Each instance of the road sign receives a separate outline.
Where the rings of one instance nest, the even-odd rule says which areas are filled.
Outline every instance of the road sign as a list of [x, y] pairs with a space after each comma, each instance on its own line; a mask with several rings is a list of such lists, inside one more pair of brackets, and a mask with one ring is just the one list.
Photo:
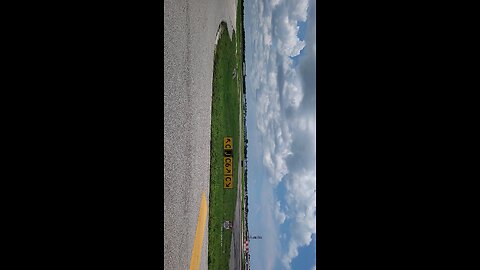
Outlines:
[[224, 150], [234, 149], [233, 148], [233, 142], [232, 137], [224, 137]]
[[224, 178], [224, 188], [231, 189], [233, 188], [233, 176], [229, 176], [225, 175]]
[[233, 158], [229, 157], [224, 157], [224, 175], [232, 175], [233, 173]]
[[224, 157], [224, 164], [230, 164], [230, 166], [233, 162], [233, 158], [231, 157]]
[[229, 176], [233, 175], [233, 167], [231, 166], [229, 167], [224, 167], [224, 175], [229, 175]]

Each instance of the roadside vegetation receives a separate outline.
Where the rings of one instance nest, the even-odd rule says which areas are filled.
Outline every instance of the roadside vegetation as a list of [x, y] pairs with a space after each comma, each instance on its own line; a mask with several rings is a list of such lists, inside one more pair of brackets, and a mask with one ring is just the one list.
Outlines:
[[[243, 164], [242, 173], [241, 212], [241, 224], [244, 229], [244, 240], [247, 240], [249, 235], [248, 230], [248, 220], [245, 219], [245, 214], [248, 213], [248, 203], [247, 180], [246, 175], [247, 171], [247, 143], [246, 110], [246, 89], [244, 71], [243, 67], [245, 60], [245, 39], [244, 18], [244, 0], [238, 0], [237, 5], [237, 13], [236, 28], [239, 34], [236, 37], [236, 44], [237, 48], [236, 52], [236, 56], [239, 61], [237, 61], [238, 65], [239, 75], [237, 78], [237, 82], [240, 93], [241, 111], [241, 123], [242, 127], [241, 138], [242, 145], [241, 150], [241, 156]], [[242, 265], [245, 265], [245, 256], [242, 256]]]

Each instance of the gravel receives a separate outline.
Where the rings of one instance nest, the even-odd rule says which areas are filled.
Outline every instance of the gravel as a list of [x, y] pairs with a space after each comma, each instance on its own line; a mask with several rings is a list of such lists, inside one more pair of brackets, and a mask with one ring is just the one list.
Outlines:
[[[208, 204], [209, 190], [210, 164], [210, 140], [211, 106], [213, 67], [213, 56], [215, 37], [218, 26], [223, 19], [229, 26], [229, 33], [235, 16], [235, 0], [224, 1], [220, 0], [191, 0], [187, 1], [165, 0], [164, 5], [164, 125], [164, 188], [165, 192], [164, 203], [164, 269], [188, 269], [194, 240], [200, 204], [201, 192], [205, 193]], [[207, 269], [208, 235], [208, 218], [203, 241], [201, 265], [200, 269]]]

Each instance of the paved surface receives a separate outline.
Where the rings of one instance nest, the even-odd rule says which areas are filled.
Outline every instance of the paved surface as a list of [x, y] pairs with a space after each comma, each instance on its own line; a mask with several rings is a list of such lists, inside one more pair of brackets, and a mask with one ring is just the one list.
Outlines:
[[[226, 21], [230, 28], [235, 26], [235, 0], [165, 0], [164, 5], [164, 116], [164, 187], [165, 192], [164, 203], [164, 269], [188, 269], [194, 240], [202, 191], [209, 200], [211, 104], [213, 68], [213, 55], [216, 32], [221, 21]], [[203, 240], [200, 269], [207, 269], [208, 257], [208, 219]]]
[[[242, 153], [243, 142], [241, 139], [241, 134], [243, 134], [242, 123], [242, 95], [240, 92], [239, 97], [240, 102], [239, 103], [239, 126], [238, 151], [239, 155], [240, 156], [236, 157], [238, 161], [237, 192], [236, 205], [235, 209], [232, 232], [231, 252], [230, 256], [229, 265], [229, 270], [242, 270], [243, 243], [243, 225], [241, 221], [241, 213], [242, 203], [241, 196], [242, 184], [241, 182], [243, 170], [242, 163], [241, 164], [242, 157], [241, 153]], [[241, 86], [240, 78], [237, 76], [237, 85]], [[238, 88], [242, 91], [241, 87]]]
[[[232, 235], [231, 250], [229, 264], [229, 270], [241, 270], [242, 257], [243, 251], [243, 233], [241, 221], [241, 208], [242, 204], [241, 199], [241, 171], [239, 169], [237, 185], [238, 188], [234, 218], [233, 222]], [[238, 164], [239, 168], [241, 169], [241, 159]]]

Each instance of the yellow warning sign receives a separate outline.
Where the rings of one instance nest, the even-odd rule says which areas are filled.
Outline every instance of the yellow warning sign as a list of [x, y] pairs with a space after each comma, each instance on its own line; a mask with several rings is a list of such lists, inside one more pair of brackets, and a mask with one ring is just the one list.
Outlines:
[[231, 157], [224, 157], [224, 164], [230, 164], [230, 166], [233, 162], [233, 158]]
[[224, 175], [232, 175], [233, 173], [233, 158], [229, 157], [224, 157]]
[[232, 189], [233, 187], [233, 176], [229, 176], [225, 175], [224, 178], [224, 188]]
[[233, 148], [233, 144], [232, 137], [224, 137], [224, 150], [234, 149]]
[[233, 175], [233, 168], [231, 165], [230, 167], [224, 166], [224, 175]]

